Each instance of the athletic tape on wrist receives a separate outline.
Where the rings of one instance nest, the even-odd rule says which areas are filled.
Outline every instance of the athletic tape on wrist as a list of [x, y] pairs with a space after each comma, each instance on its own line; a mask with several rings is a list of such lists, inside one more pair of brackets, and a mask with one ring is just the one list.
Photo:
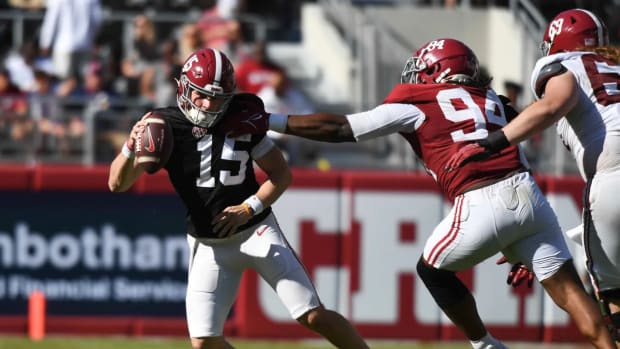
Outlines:
[[129, 147], [126, 141], [122, 146], [122, 150], [121, 151], [122, 155], [129, 159], [131, 159], [135, 156], [135, 152], [129, 148]]
[[244, 202], [243, 202], [241, 206], [243, 207], [246, 213], [249, 217], [252, 217], [253, 215], [252, 209], [248, 203]]
[[269, 121], [269, 128], [274, 131], [281, 133], [285, 133], [287, 126], [288, 118], [289, 116], [285, 114], [270, 114]]
[[254, 195], [253, 195], [249, 197], [242, 203], [249, 205], [253, 212], [253, 215], [256, 215], [262, 212], [264, 208], [262, 202]]

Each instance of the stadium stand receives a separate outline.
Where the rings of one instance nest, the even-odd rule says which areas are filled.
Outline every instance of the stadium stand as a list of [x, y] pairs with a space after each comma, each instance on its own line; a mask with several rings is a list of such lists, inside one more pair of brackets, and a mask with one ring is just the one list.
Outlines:
[[[419, 43], [438, 35], [452, 36], [468, 42], [479, 54], [482, 63], [494, 77], [494, 86], [501, 94], [507, 80], [528, 87], [528, 74], [538, 54], [537, 47], [541, 31], [550, 15], [562, 9], [579, 6], [598, 12], [609, 24], [612, 42], [620, 42], [620, 1], [530, 1], [526, 0], [494, 1], [463, 0], [450, 2], [439, 0], [353, 0], [283, 1], [273, 0], [264, 2], [239, 1], [233, 18], [240, 23], [240, 44], [233, 48], [239, 60], [248, 55], [252, 43], [262, 40], [268, 42], [269, 55], [286, 69], [292, 85], [316, 109], [350, 112], [364, 109], [377, 104], [397, 80], [404, 61]], [[84, 76], [97, 81], [99, 91], [90, 95], [82, 88], [68, 97], [56, 97], [57, 80], [50, 76], [50, 63], [41, 57], [29, 57], [22, 66], [33, 78], [50, 79], [48, 108], [39, 110], [55, 114], [50, 123], [38, 116], [36, 108], [29, 108], [27, 121], [33, 124], [33, 134], [27, 143], [12, 139], [18, 127], [6, 113], [2, 119], [2, 130], [7, 137], [0, 144], [0, 162], [60, 162], [90, 164], [106, 162], [116, 153], [130, 124], [148, 108], [171, 99], [161, 95], [175, 89], [168, 86], [163, 89], [151, 86], [144, 95], [132, 95], [132, 80], [123, 74], [123, 61], [132, 50], [135, 17], [140, 13], [153, 22], [157, 46], [151, 54], [153, 62], [144, 64], [164, 68], [170, 74], [150, 78], [150, 84], [160, 84], [176, 72], [175, 62], [185, 58], [170, 52], [174, 46], [183, 47], [180, 37], [187, 25], [198, 24], [205, 10], [216, 5], [216, 1], [201, 0], [148, 1], [130, 0], [103, 3], [104, 23], [97, 37], [92, 61]], [[399, 139], [388, 138], [359, 145], [330, 145], [304, 141], [294, 166], [307, 167], [328, 163], [330, 168], [370, 168], [423, 170]], [[37, 42], [45, 9], [42, 1], [13, 1], [0, 2], [0, 56], [5, 69], [9, 58], [27, 58], [21, 48], [29, 42]], [[532, 161], [540, 172], [571, 173], [575, 170], [559, 147], [555, 138], [542, 136], [542, 150], [536, 154], [545, 161]], [[527, 87], [520, 98], [524, 106], [532, 100]], [[24, 94], [31, 102], [40, 95], [25, 89]], [[165, 65], [163, 52], [167, 49]]]

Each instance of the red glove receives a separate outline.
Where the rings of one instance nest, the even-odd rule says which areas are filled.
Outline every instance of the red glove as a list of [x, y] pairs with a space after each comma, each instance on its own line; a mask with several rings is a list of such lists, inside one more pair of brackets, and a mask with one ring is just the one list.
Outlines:
[[[524, 265], [520, 262], [513, 264], [507, 278], [507, 284], [511, 285], [515, 287], [519, 286], [524, 280], [527, 280], [527, 285], [530, 289], [532, 287], [534, 279], [534, 273], [531, 271]], [[507, 261], [506, 257], [502, 257], [496, 261], [496, 264], [499, 265], [506, 263]]]
[[471, 143], [473, 144], [468, 144], [462, 147], [454, 154], [450, 158], [446, 164], [444, 168], [448, 172], [461, 167], [470, 162], [483, 160], [491, 156], [493, 154], [483, 146], [478, 143]]
[[218, 125], [219, 131], [224, 133], [233, 138], [239, 136], [247, 134], [263, 134], [267, 132], [269, 124], [269, 114], [264, 109], [264, 104], [260, 98], [252, 94], [242, 93], [234, 96], [226, 113], [220, 124]]
[[475, 143], [465, 145], [456, 152], [447, 162], [444, 169], [448, 172], [461, 167], [470, 162], [483, 160], [497, 153], [511, 145], [502, 129], [500, 129], [489, 133], [487, 137], [476, 141]]

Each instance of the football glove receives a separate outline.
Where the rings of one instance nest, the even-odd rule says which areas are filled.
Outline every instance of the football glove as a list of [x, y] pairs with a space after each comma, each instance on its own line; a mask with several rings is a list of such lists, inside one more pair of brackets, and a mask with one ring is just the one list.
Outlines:
[[449, 158], [444, 168], [448, 172], [461, 167], [470, 162], [484, 160], [499, 152], [510, 145], [510, 143], [507, 139], [502, 129], [491, 132], [486, 138], [478, 140], [474, 143], [468, 144], [462, 147], [454, 154]]
[[[519, 286], [522, 282], [527, 280], [527, 284], [528, 288], [532, 287], [534, 279], [534, 273], [531, 271], [524, 265], [520, 262], [513, 264], [507, 278], [506, 283], [514, 287]], [[506, 257], [503, 256], [495, 262], [498, 266], [507, 262]]]
[[263, 101], [257, 96], [253, 94], [241, 93], [234, 96], [224, 118], [219, 126], [220, 131], [232, 138], [247, 134], [263, 134], [267, 132], [269, 124], [269, 113], [265, 112]]

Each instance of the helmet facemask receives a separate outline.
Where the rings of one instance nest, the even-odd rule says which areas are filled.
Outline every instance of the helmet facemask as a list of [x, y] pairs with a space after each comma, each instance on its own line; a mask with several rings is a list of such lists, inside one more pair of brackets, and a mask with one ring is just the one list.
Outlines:
[[[451, 74], [453, 70], [449, 67], [442, 70], [442, 62], [437, 62], [429, 66], [421, 57], [424, 53], [423, 51], [422, 55], [411, 57], [407, 60], [404, 68], [401, 74], [401, 83], [413, 83], [417, 84], [434, 83], [453, 83], [465, 85], [475, 85], [479, 74], [479, 68], [477, 62], [472, 64], [472, 67], [468, 68], [468, 70], [472, 70], [474, 74], [470, 75], [463, 73]], [[449, 66], [453, 58], [448, 58], [442, 61]], [[457, 62], [462, 59], [459, 56], [454, 59]]]
[[401, 80], [400, 78], [401, 83], [423, 83], [423, 80], [420, 78], [419, 73], [425, 71], [428, 67], [421, 57], [410, 57], [406, 62], [401, 75]]
[[[222, 87], [214, 84], [209, 84], [202, 88], [194, 84], [183, 74], [177, 82], [179, 90], [177, 101], [178, 106], [186, 117], [194, 124], [203, 127], [213, 127], [222, 117], [226, 111], [232, 99], [233, 93], [226, 93]], [[217, 106], [217, 110], [203, 110], [193, 102], [191, 97], [192, 91], [196, 91], [200, 94], [208, 97], [211, 103]]]
[[547, 41], [543, 41], [540, 45], [540, 49], [542, 53], [543, 57], [549, 55], [549, 53], [551, 46], [551, 42]]

